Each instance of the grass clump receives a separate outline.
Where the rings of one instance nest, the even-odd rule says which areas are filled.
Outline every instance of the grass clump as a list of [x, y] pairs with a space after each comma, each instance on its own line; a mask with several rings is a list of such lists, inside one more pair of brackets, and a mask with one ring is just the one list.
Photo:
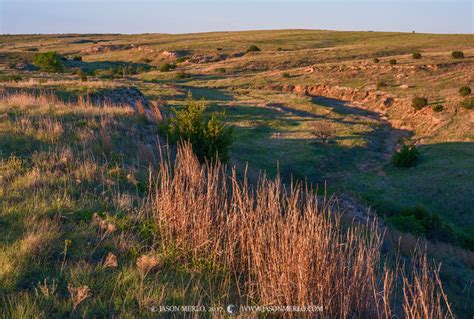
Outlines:
[[379, 63], [380, 61], [380, 59], [378, 58], [374, 58], [373, 61], [375, 63]]
[[474, 97], [468, 97], [461, 102], [461, 107], [465, 108], [466, 109], [474, 109]]
[[216, 71], [218, 73], [226, 73], [226, 68], [220, 67], [222, 68], [217, 68]]
[[415, 52], [414, 54], [413, 52], [413, 56], [412, 54], [413, 59], [420, 59], [422, 58], [422, 54], [419, 52]]
[[456, 59], [460, 59], [464, 58], [464, 53], [461, 51], [453, 51], [451, 54], [452, 57]]
[[45, 52], [37, 54], [33, 60], [33, 64], [38, 67], [42, 70], [48, 72], [62, 72], [64, 68], [63, 67], [61, 56], [56, 52]]
[[191, 143], [193, 150], [201, 161], [215, 159], [217, 157], [222, 161], [227, 161], [230, 155], [230, 151], [233, 141], [233, 128], [225, 125], [224, 121], [223, 114], [213, 114], [210, 116], [205, 116], [206, 106], [206, 100], [197, 101], [193, 100], [191, 94], [189, 94], [186, 106], [183, 110], [174, 110], [175, 117], [171, 119], [168, 128], [168, 132], [173, 142], [178, 143], [187, 142]]
[[282, 77], [285, 78], [290, 78], [291, 77], [290, 73], [286, 72], [282, 74]]
[[378, 81], [376, 84], [376, 88], [379, 89], [383, 88], [388, 86], [386, 82], [382, 80]]
[[421, 97], [414, 97], [412, 100], [412, 107], [416, 110], [420, 110], [424, 108], [424, 107], [428, 105], [428, 101], [427, 98]]
[[434, 105], [432, 108], [433, 111], [438, 113], [443, 111], [444, 110], [444, 106], [440, 104], [436, 104], [438, 105]]
[[460, 96], [465, 97], [471, 94], [472, 93], [471, 88], [467, 86], [462, 86], [464, 87], [460, 87], [458, 92]]
[[390, 59], [389, 64], [392, 65], [396, 65], [397, 64], [397, 60], [395, 59]]
[[401, 145], [403, 146], [392, 155], [392, 162], [395, 166], [403, 168], [407, 168], [416, 166], [420, 158], [420, 153], [416, 146], [414, 145]]

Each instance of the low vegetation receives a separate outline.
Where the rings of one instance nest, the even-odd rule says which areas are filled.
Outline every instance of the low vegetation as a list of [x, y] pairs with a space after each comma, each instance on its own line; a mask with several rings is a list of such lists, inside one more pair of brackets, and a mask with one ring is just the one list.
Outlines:
[[412, 100], [412, 107], [416, 110], [420, 110], [424, 108], [424, 107], [428, 105], [428, 101], [427, 98], [421, 97], [414, 97]]
[[461, 103], [461, 107], [463, 107], [465, 109], [474, 109], [474, 97], [466, 97]]
[[420, 153], [416, 146], [414, 145], [402, 145], [402, 147], [393, 154], [392, 158], [392, 162], [395, 166], [400, 167], [407, 168], [411, 167], [416, 166], [420, 158]]
[[464, 58], [464, 53], [461, 51], [453, 51], [451, 55], [452, 57], [456, 59], [460, 59]]
[[412, 54], [413, 59], [420, 59], [422, 58], [422, 54], [420, 52], [416, 52]]
[[471, 94], [471, 88], [466, 86], [462, 86], [464, 87], [460, 87], [458, 92], [460, 96], [465, 97]]
[[63, 66], [62, 59], [61, 55], [56, 52], [43, 52], [36, 55], [33, 61], [34, 65], [38, 67], [42, 70], [48, 72], [62, 72], [64, 68]]

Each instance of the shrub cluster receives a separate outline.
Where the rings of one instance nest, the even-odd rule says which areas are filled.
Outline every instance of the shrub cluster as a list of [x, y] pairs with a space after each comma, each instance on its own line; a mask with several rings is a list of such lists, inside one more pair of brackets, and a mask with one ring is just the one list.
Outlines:
[[62, 72], [63, 70], [62, 57], [56, 52], [42, 52], [35, 56], [33, 60], [33, 64], [38, 67], [42, 70], [48, 72]]
[[420, 59], [422, 58], [422, 54], [420, 52], [416, 52], [412, 54], [414, 60], [415, 59]]
[[464, 53], [461, 51], [453, 51], [451, 55], [452, 55], [453, 58], [459, 59], [464, 58]]
[[397, 64], [397, 60], [396, 59], [392, 59], [389, 61], [390, 65], [394, 65]]
[[428, 101], [426, 98], [422, 97], [414, 97], [412, 100], [412, 107], [416, 110], [420, 110], [426, 106], [428, 105]]
[[464, 97], [470, 95], [471, 93], [471, 88], [466, 86], [464, 86], [459, 89], [459, 94]]
[[282, 77], [285, 78], [289, 78], [292, 76], [288, 73], [286, 72], [282, 74]]
[[414, 145], [403, 145], [400, 150], [396, 151], [392, 156], [392, 162], [395, 166], [400, 167], [406, 168], [416, 166], [420, 158], [420, 153], [416, 146]]
[[438, 105], [434, 105], [432, 108], [433, 111], [436, 112], [442, 112], [444, 110], [444, 106], [440, 104], [436, 104]]
[[443, 221], [439, 215], [435, 213], [431, 213], [423, 207], [418, 206], [418, 207], [401, 210], [401, 213], [388, 218], [388, 222], [400, 231], [414, 234], [419, 236], [423, 236], [430, 240], [436, 241], [453, 242], [455, 238], [454, 232], [451, 226]]
[[381, 61], [377, 58], [374, 58], [373, 61], [374, 63], [378, 63]]

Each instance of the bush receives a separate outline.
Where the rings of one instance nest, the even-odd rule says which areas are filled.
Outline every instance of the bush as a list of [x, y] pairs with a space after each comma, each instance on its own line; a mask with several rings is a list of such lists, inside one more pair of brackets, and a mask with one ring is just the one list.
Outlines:
[[418, 206], [416, 207], [402, 210], [401, 213], [395, 216], [388, 218], [388, 222], [401, 231], [411, 233], [420, 236], [425, 236], [427, 239], [436, 241], [453, 242], [455, 239], [455, 235], [451, 226], [443, 221], [439, 215], [435, 213], [431, 213], [423, 207]]
[[247, 50], [246, 52], [257, 52], [261, 51], [260, 48], [259, 48], [255, 45], [251, 45]]
[[190, 58], [186, 56], [181, 57], [177, 58], [176, 62], [178, 63], [182, 63], [188, 60]]
[[16, 75], [6, 75], [0, 74], [0, 82], [18, 82], [22, 80], [22, 78], [20, 76]]
[[420, 153], [415, 145], [403, 145], [400, 150], [396, 151], [392, 156], [392, 162], [395, 166], [400, 167], [406, 168], [415, 166], [418, 162], [420, 157]]
[[412, 107], [416, 110], [420, 110], [426, 106], [427, 106], [428, 102], [428, 101], [426, 98], [422, 97], [414, 97], [412, 100]]
[[175, 64], [165, 63], [160, 66], [160, 72], [168, 72], [172, 70], [176, 69], [176, 65]]
[[416, 52], [412, 54], [414, 60], [415, 59], [420, 59], [422, 58], [422, 54], [420, 52]]
[[285, 72], [285, 73], [282, 74], [282, 77], [286, 78], [290, 78], [292, 76], [290, 74]]
[[461, 103], [461, 107], [465, 108], [466, 109], [473, 109], [474, 107], [474, 97], [471, 97], [467, 98], [463, 101]]
[[464, 97], [470, 95], [471, 93], [471, 88], [466, 86], [464, 86], [459, 89], [459, 94]]
[[464, 58], [464, 53], [461, 51], [453, 51], [451, 55], [452, 55], [453, 58], [459, 59]]
[[61, 57], [58, 53], [54, 52], [44, 52], [37, 55], [36, 55], [33, 61], [33, 64], [38, 67], [42, 70], [48, 72], [62, 72], [63, 70], [63, 66], [62, 62]]
[[75, 55], [77, 56], [73, 56], [72, 59], [74, 61], [82, 61], [82, 56]]
[[380, 89], [384, 87], [387, 87], [387, 84], [383, 81], [378, 81], [376, 84], [377, 89]]
[[378, 63], [381, 61], [377, 58], [374, 58], [373, 61], [374, 63]]
[[226, 73], [226, 69], [224, 68], [218, 68], [215, 70], [219, 73]]
[[390, 65], [394, 65], [397, 64], [397, 60], [396, 59], [392, 59], [389, 61]]
[[436, 104], [438, 105], [434, 105], [432, 108], [433, 111], [436, 112], [442, 112], [444, 110], [444, 106], [440, 104]]
[[173, 143], [180, 143], [185, 141], [191, 143], [194, 152], [201, 161], [208, 159], [215, 159], [217, 155], [221, 161], [226, 162], [229, 158], [229, 154], [233, 139], [233, 128], [226, 126], [222, 118], [215, 113], [210, 116], [205, 116], [206, 104], [206, 100], [197, 101], [193, 100], [191, 94], [189, 94], [187, 104], [185, 108], [181, 110], [174, 109], [175, 117], [171, 119], [168, 128], [168, 133]]
[[189, 77], [190, 76], [183, 71], [181, 71], [177, 73], [176, 76], [177, 79], [184, 79]]

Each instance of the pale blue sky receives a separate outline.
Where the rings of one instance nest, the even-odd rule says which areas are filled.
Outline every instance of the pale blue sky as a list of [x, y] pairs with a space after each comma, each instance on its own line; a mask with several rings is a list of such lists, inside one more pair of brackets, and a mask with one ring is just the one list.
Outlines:
[[473, 33], [474, 8], [472, 0], [373, 0], [369, 1], [347, 0], [326, 1], [314, 0], [204, 0], [177, 0], [171, 1], [151, 0], [0, 0], [0, 33], [182, 33], [213, 31], [301, 28], [308, 29], [396, 31], [411, 31], [437, 33]]

